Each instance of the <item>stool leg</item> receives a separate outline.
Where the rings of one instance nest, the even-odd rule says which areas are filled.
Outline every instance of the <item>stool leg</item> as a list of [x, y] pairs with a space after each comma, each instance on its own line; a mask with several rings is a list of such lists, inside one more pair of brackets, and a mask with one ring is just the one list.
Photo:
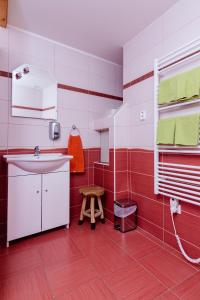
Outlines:
[[96, 226], [95, 221], [95, 198], [93, 197], [91, 197], [90, 205], [91, 213], [91, 229], [95, 230], [93, 229], [95, 229], [95, 224]]
[[101, 213], [100, 219], [102, 223], [105, 223], [104, 213], [102, 204], [101, 197], [96, 198], [98, 199], [98, 206]]
[[86, 203], [87, 198], [85, 197], [84, 196], [82, 203], [81, 211], [80, 216], [79, 223], [77, 224], [82, 225], [83, 223], [84, 216], [83, 213], [85, 211]]

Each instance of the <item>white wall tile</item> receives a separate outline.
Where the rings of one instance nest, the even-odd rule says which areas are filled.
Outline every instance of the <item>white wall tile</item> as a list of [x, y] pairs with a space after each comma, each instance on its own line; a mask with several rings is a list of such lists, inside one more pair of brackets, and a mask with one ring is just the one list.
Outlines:
[[69, 67], [79, 69], [88, 73], [89, 67], [89, 56], [81, 54], [81, 53], [60, 45], [55, 45], [55, 64], [58, 65], [64, 65], [65, 67]]
[[58, 116], [58, 121], [61, 122], [62, 126], [68, 127], [72, 127], [73, 123], [74, 124], [79, 128], [88, 128], [89, 126], [89, 112], [87, 111], [74, 110], [70, 109], [65, 109], [63, 108], [59, 111]]
[[122, 105], [115, 115], [114, 117], [116, 126], [129, 126], [130, 124], [130, 114], [132, 106], [127, 104], [126, 105]]
[[131, 105], [134, 105], [151, 100], [153, 101], [154, 93], [154, 81], [153, 77], [150, 78], [145, 80], [124, 90], [124, 94], [123, 97], [125, 101]]
[[79, 93], [71, 91], [60, 89], [58, 89], [58, 107], [61, 108], [70, 109], [74, 109], [84, 111], [88, 111], [89, 99], [90, 96], [87, 94]]
[[137, 126], [131, 126], [130, 129], [130, 147], [132, 148], [136, 148], [149, 149], [153, 150], [154, 133], [154, 129], [153, 124], [143, 124], [145, 125]]
[[117, 126], [115, 127], [115, 131], [114, 140], [115, 148], [129, 148], [130, 144], [130, 126]]
[[8, 69], [8, 30], [4, 29], [5, 28], [0, 28], [0, 70], [7, 71]]
[[124, 46], [124, 54], [123, 59], [124, 67], [126, 67], [130, 62], [134, 58], [147, 52], [147, 49], [150, 50], [156, 46], [161, 43], [163, 35], [163, 21], [161, 16], [160, 18], [158, 18], [148, 26], [135, 37], [127, 43]]
[[3, 100], [8, 100], [9, 98], [9, 79], [5, 77], [0, 77], [0, 99]]
[[8, 123], [8, 101], [4, 100], [0, 100], [0, 123]]
[[8, 124], [4, 123], [0, 123], [0, 148], [5, 149], [7, 148], [7, 140], [8, 128]]
[[54, 44], [44, 39], [30, 35], [26, 33], [13, 29], [9, 28], [9, 51], [12, 52], [27, 54], [28, 55], [39, 58], [42, 58], [49, 61], [50, 62], [52, 62], [54, 55]]
[[88, 89], [89, 87], [89, 85], [88, 72], [84, 70], [77, 68], [69, 66], [66, 66], [62, 64], [56, 64], [55, 67], [55, 75], [58, 82], [61, 83], [81, 88]]
[[163, 55], [167, 54], [172, 51], [173, 51], [187, 43], [199, 37], [200, 17], [198, 18], [186, 25], [182, 27], [177, 31], [173, 32], [170, 36], [166, 36], [166, 37], [163, 42], [163, 47], [164, 47], [163, 51]]
[[9, 52], [9, 72], [11, 72], [16, 68], [25, 63], [28, 64], [32, 65], [41, 69], [43, 69], [53, 73], [54, 70], [53, 57], [49, 60], [48, 57], [39, 57], [26, 53], [18, 52], [13, 50]]
[[94, 96], [90, 96], [89, 99], [89, 105], [88, 107], [89, 111], [98, 112], [104, 114], [104, 113], [109, 111], [109, 110], [117, 108], [122, 105], [122, 101], [114, 100], [106, 98]]
[[37, 145], [38, 145], [42, 148], [49, 148], [53, 147], [53, 143], [50, 139], [49, 141], [49, 136], [48, 127], [44, 126], [40, 126], [24, 125], [9, 124], [8, 129], [8, 147], [11, 148], [33, 148]]
[[166, 38], [169, 36], [174, 34], [174, 32], [177, 32], [180, 28], [193, 21], [200, 16], [200, 1], [198, 0], [189, 1], [187, 0], [179, 0], [175, 5], [170, 8], [164, 15], [163, 13], [163, 30], [164, 38]]
[[88, 131], [88, 141], [87, 148], [92, 148], [96, 147], [100, 148], [100, 133], [94, 130], [90, 129]]
[[[98, 91], [115, 95], [122, 95], [122, 67], [82, 53], [21, 31], [14, 29], [0, 29], [0, 70], [11, 71], [21, 64], [28, 63], [49, 71], [55, 76], [58, 82], [86, 89], [90, 86], [94, 91]], [[38, 144], [42, 147], [48, 148], [67, 147], [68, 137], [73, 123], [80, 129], [84, 147], [100, 147], [100, 134], [93, 129], [93, 121], [101, 116], [105, 115], [110, 109], [118, 107], [122, 102], [105, 98], [93, 96], [76, 92], [58, 89], [58, 119], [61, 123], [61, 137], [56, 141], [49, 140], [48, 133], [48, 120], [14, 117], [11, 116], [11, 80], [6, 78], [0, 77], [0, 123], [8, 121], [9, 127], [6, 123], [1, 125], [0, 148], [7, 147], [7, 135], [8, 137], [8, 147], [22, 148], [31, 148]]]
[[[145, 101], [139, 104], [132, 106], [130, 112], [130, 122], [132, 126], [136, 126], [145, 125], [151, 123], [153, 123], [154, 119], [154, 107], [152, 99], [149, 99], [149, 101]], [[144, 120], [140, 120], [140, 112], [143, 111], [146, 113], [146, 119]]]

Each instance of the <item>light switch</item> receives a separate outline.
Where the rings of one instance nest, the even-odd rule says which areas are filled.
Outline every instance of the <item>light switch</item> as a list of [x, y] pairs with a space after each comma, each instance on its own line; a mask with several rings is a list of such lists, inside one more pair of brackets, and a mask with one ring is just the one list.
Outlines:
[[140, 120], [142, 121], [146, 119], [146, 111], [140, 111]]

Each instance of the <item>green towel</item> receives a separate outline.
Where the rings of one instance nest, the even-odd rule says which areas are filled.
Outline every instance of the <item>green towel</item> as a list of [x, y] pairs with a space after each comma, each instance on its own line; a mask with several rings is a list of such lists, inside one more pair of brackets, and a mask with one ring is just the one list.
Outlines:
[[174, 144], [175, 130], [175, 124], [176, 120], [175, 118], [171, 118], [169, 119], [163, 119], [159, 120], [158, 124], [157, 133], [157, 144]]
[[182, 73], [177, 76], [177, 95], [176, 99], [177, 101], [180, 100], [186, 100], [186, 85], [187, 75], [186, 73]]
[[186, 116], [177, 117], [176, 120], [175, 142], [175, 144], [180, 145], [189, 145], [193, 146], [198, 144], [199, 142], [199, 127], [200, 113]]
[[191, 99], [200, 97], [200, 67], [196, 68], [182, 73], [167, 79], [160, 82], [158, 97], [158, 103], [161, 104], [167, 104], [171, 102], [178, 101], [189, 100]]
[[187, 99], [198, 98], [200, 95], [200, 68], [196, 68], [196, 69], [189, 71], [187, 74], [185, 85], [186, 87], [186, 97]]
[[158, 97], [158, 103], [161, 104], [166, 104], [177, 99], [177, 78], [175, 77], [169, 79], [161, 81], [160, 83]]

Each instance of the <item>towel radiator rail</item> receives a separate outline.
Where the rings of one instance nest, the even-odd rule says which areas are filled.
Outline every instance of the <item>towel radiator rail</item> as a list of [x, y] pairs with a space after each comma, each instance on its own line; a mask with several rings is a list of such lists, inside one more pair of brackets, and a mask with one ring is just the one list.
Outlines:
[[196, 146], [159, 145], [157, 145], [157, 125], [162, 113], [166, 111], [169, 113], [175, 109], [178, 113], [180, 109], [186, 109], [192, 106], [200, 108], [200, 99], [196, 99], [188, 101], [163, 105], [158, 105], [158, 94], [160, 78], [164, 75], [165, 71], [169, 72], [169, 70], [176, 68], [177, 71], [180, 68], [181, 64], [186, 62], [189, 64], [192, 59], [200, 57], [200, 38], [198, 38], [159, 59], [155, 59], [154, 64], [154, 190], [155, 194], [159, 194], [195, 205], [200, 206], [200, 166], [196, 166], [187, 164], [172, 163], [162, 162], [163, 155], [171, 156], [169, 155], [200, 155], [200, 143]]

